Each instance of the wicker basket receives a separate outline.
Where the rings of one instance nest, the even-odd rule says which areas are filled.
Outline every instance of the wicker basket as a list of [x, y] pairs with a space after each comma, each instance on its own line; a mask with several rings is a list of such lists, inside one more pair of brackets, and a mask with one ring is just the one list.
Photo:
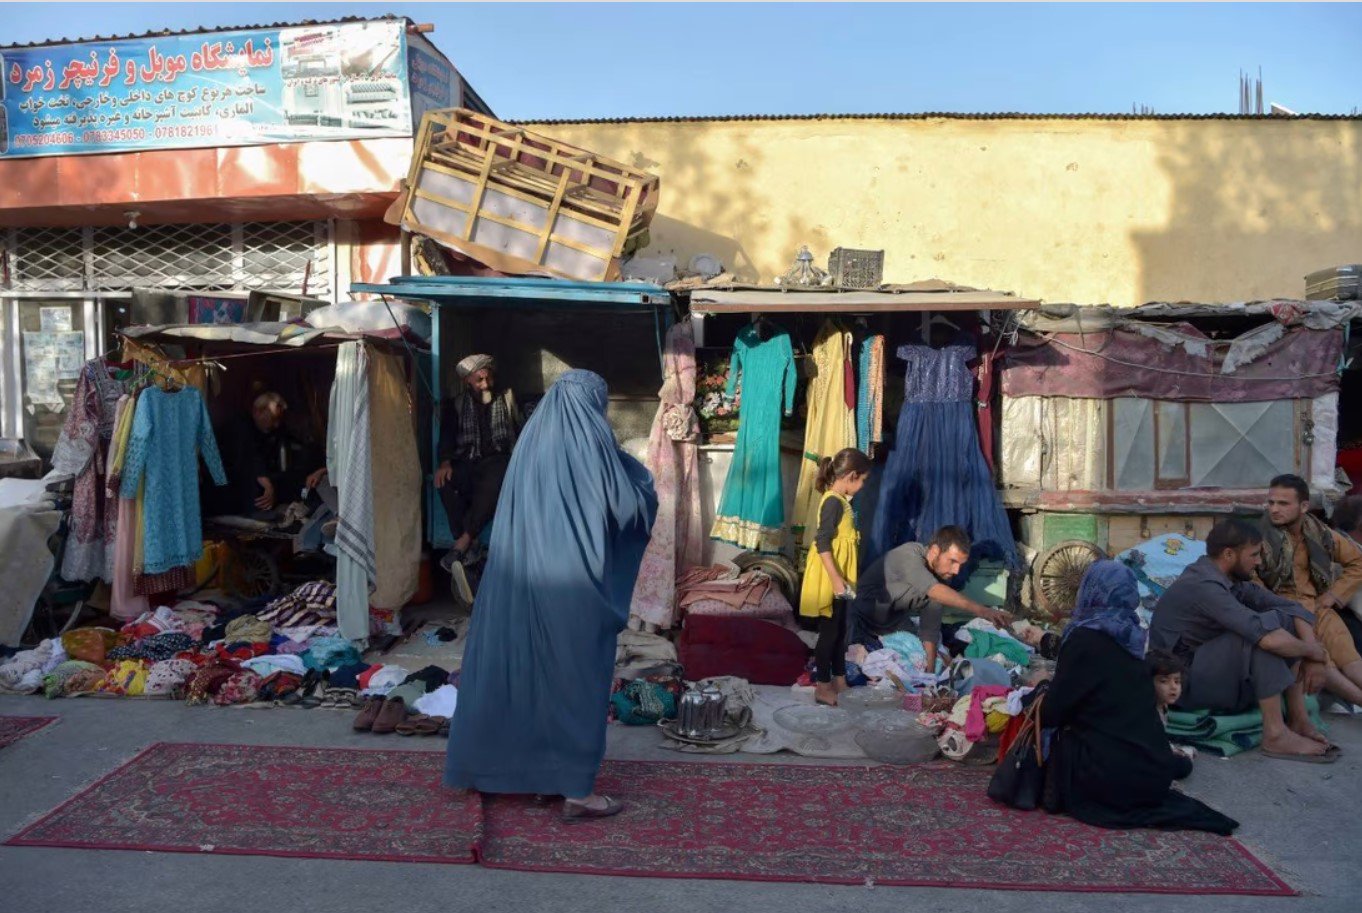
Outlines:
[[843, 288], [854, 288], [858, 289], [875, 288], [883, 283], [884, 250], [864, 250], [844, 248], [837, 248], [830, 253], [828, 270], [835, 286]]

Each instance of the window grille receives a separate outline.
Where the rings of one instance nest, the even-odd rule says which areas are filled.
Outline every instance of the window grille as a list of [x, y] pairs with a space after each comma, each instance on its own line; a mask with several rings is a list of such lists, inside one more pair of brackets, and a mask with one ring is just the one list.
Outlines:
[[4, 271], [0, 276], [5, 291], [126, 293], [137, 287], [173, 290], [241, 290], [264, 289], [300, 292], [306, 280], [308, 293], [325, 297], [331, 295], [332, 240], [328, 224], [319, 221], [229, 224], [171, 225], [59, 229], [11, 228], [3, 236]]

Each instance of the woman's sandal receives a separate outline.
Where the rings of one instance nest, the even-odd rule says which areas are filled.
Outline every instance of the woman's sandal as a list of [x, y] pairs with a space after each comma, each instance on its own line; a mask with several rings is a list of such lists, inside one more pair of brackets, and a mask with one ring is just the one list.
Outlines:
[[571, 800], [564, 800], [562, 815], [563, 820], [570, 823], [580, 822], [585, 820], [611, 817], [620, 813], [624, 808], [623, 804], [608, 797], [603, 797], [606, 803], [604, 808], [596, 809]]

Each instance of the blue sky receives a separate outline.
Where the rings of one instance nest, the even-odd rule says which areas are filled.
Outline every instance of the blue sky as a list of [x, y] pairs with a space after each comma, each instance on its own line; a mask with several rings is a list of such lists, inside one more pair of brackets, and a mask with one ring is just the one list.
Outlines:
[[437, 25], [432, 38], [499, 114], [510, 119], [752, 113], [831, 113], [932, 111], [1129, 112], [1136, 103], [1163, 113], [1236, 112], [1238, 71], [1263, 69], [1266, 97], [1300, 112], [1349, 113], [1362, 106], [1362, 85], [1355, 66], [1362, 35], [1362, 6], [1353, 4], [649, 4], [395, 3], [6, 3], [0, 6], [0, 44], [195, 27], [395, 13]]

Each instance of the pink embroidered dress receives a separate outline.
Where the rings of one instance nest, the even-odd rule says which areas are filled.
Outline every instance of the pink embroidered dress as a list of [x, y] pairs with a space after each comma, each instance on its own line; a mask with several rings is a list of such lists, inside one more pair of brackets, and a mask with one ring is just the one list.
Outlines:
[[146, 371], [141, 366], [126, 380], [117, 379], [110, 372], [110, 366], [104, 358], [96, 358], [83, 365], [69, 412], [52, 458], [53, 472], [74, 475], [73, 500], [69, 519], [70, 529], [60, 575], [68, 581], [104, 579], [111, 582], [113, 577], [114, 544], [117, 524], [117, 499], [105, 497], [106, 464], [119, 398], [126, 393], [137, 375]]
[[653, 475], [658, 501], [657, 516], [633, 594], [630, 614], [663, 629], [672, 627], [676, 618], [676, 579], [689, 568], [702, 563], [703, 533], [698, 470], [699, 427], [692, 405], [695, 397], [696, 371], [695, 345], [690, 323], [684, 320], [669, 331], [664, 350], [664, 383], [659, 392], [660, 405], [651, 430], [646, 465]]

